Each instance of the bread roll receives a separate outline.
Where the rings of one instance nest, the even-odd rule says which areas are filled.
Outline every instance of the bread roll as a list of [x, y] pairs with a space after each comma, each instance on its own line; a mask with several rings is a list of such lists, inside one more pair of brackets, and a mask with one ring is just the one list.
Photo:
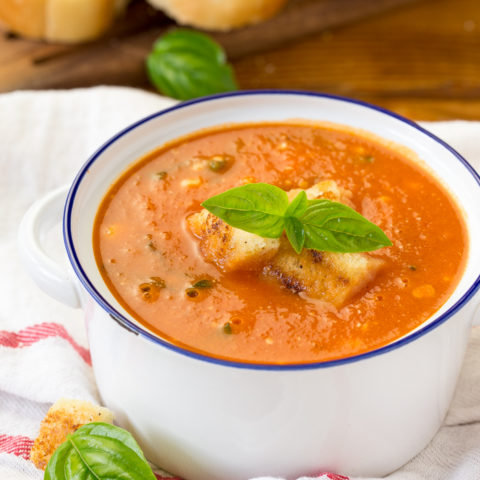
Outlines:
[[128, 0], [31, 0], [19, 2], [18, 0], [0, 0], [0, 19], [13, 31], [27, 37], [63, 43], [78, 43], [88, 41], [96, 38], [106, 31], [111, 24], [115, 15], [123, 10]]
[[44, 34], [46, 13], [46, 0], [31, 0], [28, 2], [18, 2], [14, 0], [0, 0], [0, 20], [5, 23], [13, 31], [32, 38], [43, 38]]
[[286, 2], [286, 0], [148, 0], [150, 4], [157, 8], [162, 10], [181, 24], [185, 24], [204, 29], [224, 31], [250, 24], [256, 23], [266, 19], [275, 14]]

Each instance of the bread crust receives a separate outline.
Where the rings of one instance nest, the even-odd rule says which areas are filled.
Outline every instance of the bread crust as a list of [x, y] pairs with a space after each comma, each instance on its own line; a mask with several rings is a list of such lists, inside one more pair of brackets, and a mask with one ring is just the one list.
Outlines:
[[46, 13], [46, 0], [31, 0], [28, 2], [20, 2], [13, 0], [0, 0], [0, 20], [6, 24], [12, 31], [33, 38], [43, 38]]
[[91, 40], [101, 35], [113, 23], [115, 4], [114, 0], [48, 0], [47, 5], [47, 10], [45, 29], [45, 39], [52, 41], [59, 41], [67, 43], [72, 43]]
[[200, 239], [200, 252], [206, 260], [215, 264], [223, 271], [248, 270], [258, 270], [277, 253], [280, 244], [280, 240], [262, 237], [230, 226], [214, 215], [204, 209], [200, 212], [192, 215], [187, 219], [187, 223], [192, 233]]
[[83, 425], [93, 422], [113, 423], [113, 415], [111, 411], [103, 407], [97, 406], [85, 401], [65, 399], [60, 399], [51, 407], [42, 421], [39, 434], [35, 441], [31, 451], [30, 458], [37, 468], [45, 469], [52, 455], [60, 444], [64, 442], [68, 434], [74, 433], [79, 428]]
[[250, 24], [257, 23], [270, 17], [276, 13], [283, 7], [287, 0], [169, 0], [148, 0], [151, 5], [162, 10], [177, 21], [179, 23], [209, 30], [227, 31], [236, 28]]
[[37, 39], [43, 39], [54, 42], [67, 43], [79, 43], [95, 39], [107, 30], [113, 21], [114, 17], [124, 9], [128, 0], [32, 0], [21, 2], [17, 0], [0, 0], [0, 19], [13, 31], [27, 37]]
[[[300, 255], [294, 251], [289, 241], [284, 235], [278, 239], [268, 239], [230, 226], [204, 208], [200, 213], [194, 214], [187, 219], [187, 223], [192, 233], [200, 239], [200, 251], [205, 260], [214, 263], [223, 271], [247, 270], [260, 271], [267, 277], [274, 278], [287, 288], [296, 293], [304, 292], [308, 297], [331, 303], [337, 308], [341, 308], [350, 299], [367, 286], [384, 266], [384, 261], [373, 257], [365, 253], [346, 253], [324, 252], [304, 248]], [[316, 184], [304, 191], [309, 200], [322, 198], [340, 202], [352, 206], [352, 193], [340, 186], [334, 180], [326, 180]], [[288, 197], [291, 202], [302, 190], [294, 189], [287, 192]]]

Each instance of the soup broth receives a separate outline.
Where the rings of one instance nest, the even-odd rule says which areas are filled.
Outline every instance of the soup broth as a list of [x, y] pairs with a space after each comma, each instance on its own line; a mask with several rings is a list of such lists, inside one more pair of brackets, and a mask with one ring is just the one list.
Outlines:
[[[468, 238], [462, 217], [452, 198], [432, 175], [402, 153], [362, 135], [319, 125], [285, 124], [264, 124], [227, 127], [199, 133], [157, 149], [134, 164], [113, 184], [99, 208], [93, 234], [95, 257], [104, 280], [117, 300], [139, 322], [164, 339], [193, 351], [224, 359], [263, 364], [287, 364], [326, 361], [358, 354], [383, 346], [404, 335], [431, 317], [452, 294], [463, 270], [468, 250]], [[383, 229], [394, 245], [368, 254], [384, 261], [384, 266], [371, 282], [341, 307], [298, 293], [256, 271], [222, 271], [202, 256], [197, 240], [188, 228], [186, 218], [202, 209], [201, 202], [230, 188], [248, 183], [267, 182], [288, 191], [295, 188], [306, 189], [323, 180], [333, 180], [342, 188], [351, 192], [351, 203], [356, 210]]]

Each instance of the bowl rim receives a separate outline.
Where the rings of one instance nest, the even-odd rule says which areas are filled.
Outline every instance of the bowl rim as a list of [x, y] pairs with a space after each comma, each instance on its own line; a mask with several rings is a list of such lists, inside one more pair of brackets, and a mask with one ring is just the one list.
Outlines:
[[445, 312], [432, 322], [400, 339], [385, 346], [360, 354], [328, 361], [318, 362], [287, 364], [276, 364], [252, 363], [218, 358], [202, 353], [195, 352], [169, 342], [152, 333], [128, 319], [109, 304], [97, 290], [86, 274], [81, 265], [75, 250], [71, 229], [72, 211], [77, 191], [85, 175], [91, 166], [112, 144], [131, 131], [152, 120], [178, 110], [197, 104], [225, 98], [233, 97], [259, 95], [296, 95], [330, 99], [357, 105], [385, 114], [398, 120], [421, 132], [441, 145], [455, 157], [467, 170], [473, 177], [480, 188], [480, 176], [464, 157], [449, 145], [438, 137], [411, 120], [381, 107], [362, 101], [346, 97], [330, 94], [309, 91], [265, 89], [266, 90], [249, 90], [223, 93], [195, 99], [179, 103], [145, 117], [125, 128], [108, 140], [93, 153], [80, 169], [73, 181], [66, 199], [63, 216], [63, 237], [68, 257], [75, 273], [83, 286], [93, 298], [118, 324], [134, 334], [139, 335], [147, 340], [176, 353], [198, 360], [222, 366], [253, 370], [281, 371], [323, 369], [353, 363], [382, 355], [406, 345], [422, 337], [444, 323], [466, 304], [480, 288], [480, 273], [460, 299]]

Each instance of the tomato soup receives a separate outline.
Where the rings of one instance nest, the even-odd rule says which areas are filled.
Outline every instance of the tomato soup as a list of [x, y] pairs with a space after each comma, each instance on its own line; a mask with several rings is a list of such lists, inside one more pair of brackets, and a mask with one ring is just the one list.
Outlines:
[[[99, 269], [112, 294], [134, 318], [164, 339], [188, 349], [222, 359], [265, 364], [290, 364], [332, 360], [365, 352], [383, 346], [406, 334], [433, 315], [451, 295], [463, 271], [468, 249], [468, 238], [462, 216], [450, 195], [431, 174], [399, 151], [362, 135], [325, 126], [305, 124], [264, 124], [231, 126], [194, 134], [156, 150], [134, 164], [113, 184], [99, 208], [93, 232], [93, 246]], [[197, 240], [187, 226], [186, 218], [202, 209], [201, 202], [230, 188], [252, 182], [270, 183], [288, 191], [295, 188], [306, 189], [323, 180], [330, 180], [351, 193], [351, 203], [356, 210], [383, 229], [394, 245], [369, 253], [372, 257], [382, 259], [384, 266], [374, 279], [344, 305], [340, 307], [298, 293], [275, 281], [268, 280], [260, 271], [222, 271], [202, 256]]]

